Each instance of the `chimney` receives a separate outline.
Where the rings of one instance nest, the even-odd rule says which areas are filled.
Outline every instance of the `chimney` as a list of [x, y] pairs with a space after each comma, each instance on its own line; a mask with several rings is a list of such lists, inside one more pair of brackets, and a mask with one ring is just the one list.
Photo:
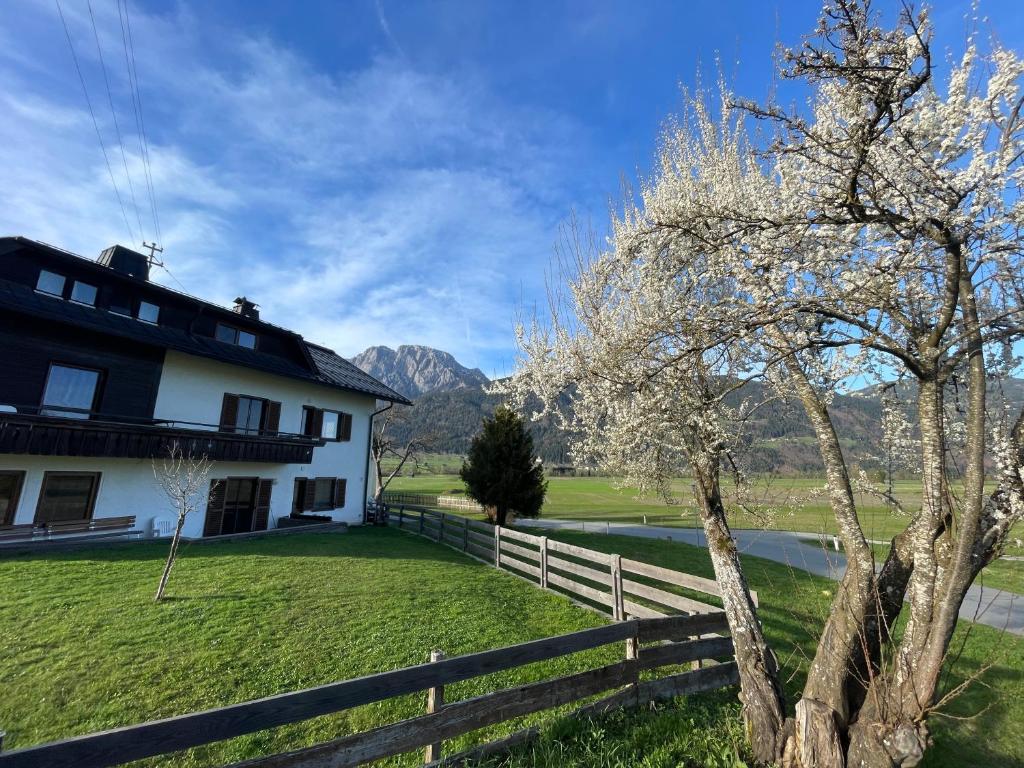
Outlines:
[[115, 245], [103, 250], [97, 260], [98, 263], [124, 275], [148, 281], [150, 263], [147, 256], [120, 245]]
[[244, 296], [235, 299], [233, 311], [245, 318], [255, 320], [259, 320], [259, 312], [258, 305], [250, 301]]

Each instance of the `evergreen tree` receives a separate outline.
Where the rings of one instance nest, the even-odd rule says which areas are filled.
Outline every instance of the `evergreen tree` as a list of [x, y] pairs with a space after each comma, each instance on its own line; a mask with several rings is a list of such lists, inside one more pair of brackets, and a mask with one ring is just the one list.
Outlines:
[[469, 496], [485, 507], [493, 507], [495, 511], [495, 523], [504, 526], [510, 510], [520, 517], [538, 517], [543, 503], [547, 487], [541, 463], [535, 454], [533, 440], [519, 415], [505, 406], [499, 406], [491, 418], [484, 418], [482, 431], [473, 439], [467, 460], [463, 465], [460, 474], [467, 487]]

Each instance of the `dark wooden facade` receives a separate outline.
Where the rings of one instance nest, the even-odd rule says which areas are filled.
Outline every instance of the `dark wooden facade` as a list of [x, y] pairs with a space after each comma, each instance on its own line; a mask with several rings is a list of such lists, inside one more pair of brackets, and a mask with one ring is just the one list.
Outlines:
[[25, 412], [40, 406], [50, 365], [56, 363], [99, 370], [103, 374], [96, 409], [97, 413], [128, 420], [152, 419], [164, 357], [164, 350], [125, 339], [114, 338], [80, 328], [37, 318], [30, 319], [0, 308], [0, 361], [4, 361], [3, 372], [0, 376], [0, 405], [9, 405]]
[[188, 429], [147, 424], [67, 419], [12, 413], [0, 413], [0, 454], [128, 458], [147, 459], [165, 457], [175, 442], [185, 455], [205, 456], [211, 460], [224, 461], [307, 464], [311, 462], [316, 440], [298, 436], [250, 436], [199, 429]]

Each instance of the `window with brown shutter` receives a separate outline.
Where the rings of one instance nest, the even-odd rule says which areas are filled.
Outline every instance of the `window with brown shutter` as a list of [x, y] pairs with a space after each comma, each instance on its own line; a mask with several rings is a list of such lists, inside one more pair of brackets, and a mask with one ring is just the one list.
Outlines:
[[239, 396], [235, 394], [225, 393], [223, 397], [221, 417], [220, 418], [220, 430], [227, 432], [234, 432], [238, 418]]
[[351, 441], [352, 423], [352, 414], [342, 412], [339, 415], [339, 422], [338, 441]]
[[258, 481], [258, 485], [254, 510], [252, 530], [257, 531], [267, 530], [269, 521], [269, 514], [271, 502], [273, 480], [267, 479], [262, 479]]
[[294, 483], [292, 509], [292, 513], [301, 513], [304, 509], [306, 486], [306, 478], [295, 478]]
[[313, 510], [315, 501], [315, 481], [311, 478], [305, 481], [303, 504], [303, 511], [309, 511]]
[[335, 509], [339, 509], [345, 507], [345, 501], [347, 481], [342, 478], [336, 478], [334, 481], [334, 505]]
[[268, 401], [264, 410], [265, 420], [264, 431], [270, 435], [275, 435], [279, 432], [280, 423], [281, 403], [276, 401]]
[[226, 495], [227, 482], [222, 480], [212, 480], [211, 484], [203, 535], [208, 536], [220, 535], [222, 526]]

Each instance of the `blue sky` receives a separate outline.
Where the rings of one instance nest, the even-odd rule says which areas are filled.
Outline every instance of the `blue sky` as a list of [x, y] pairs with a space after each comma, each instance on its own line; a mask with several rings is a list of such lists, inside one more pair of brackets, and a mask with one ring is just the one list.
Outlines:
[[[312, 2], [173, 2], [130, 0], [130, 12], [140, 89], [168, 273], [157, 269], [153, 279], [224, 304], [243, 293], [262, 305], [264, 317], [350, 356], [373, 344], [416, 343], [439, 347], [492, 376], [507, 373], [514, 361], [512, 330], [516, 311], [544, 301], [544, 282], [559, 228], [573, 211], [602, 230], [623, 178], [634, 180], [650, 167], [662, 123], [680, 104], [680, 86], [715, 79], [718, 65], [742, 95], [763, 99], [774, 84], [772, 52], [777, 43], [792, 45], [815, 26], [820, 4], [811, 0], [686, 2]], [[0, 7], [0, 163], [0, 233], [31, 236], [91, 257], [114, 241], [131, 245], [53, 0], [6, 0]], [[60, 0], [132, 230], [139, 229], [124, 172], [133, 180], [145, 239], [153, 238], [115, 0], [91, 0], [126, 157], [122, 161], [86, 0]], [[980, 0], [983, 29], [1018, 49], [1024, 39], [1024, 15], [1011, 0]], [[970, 2], [934, 3], [938, 48], [961, 50]]]

